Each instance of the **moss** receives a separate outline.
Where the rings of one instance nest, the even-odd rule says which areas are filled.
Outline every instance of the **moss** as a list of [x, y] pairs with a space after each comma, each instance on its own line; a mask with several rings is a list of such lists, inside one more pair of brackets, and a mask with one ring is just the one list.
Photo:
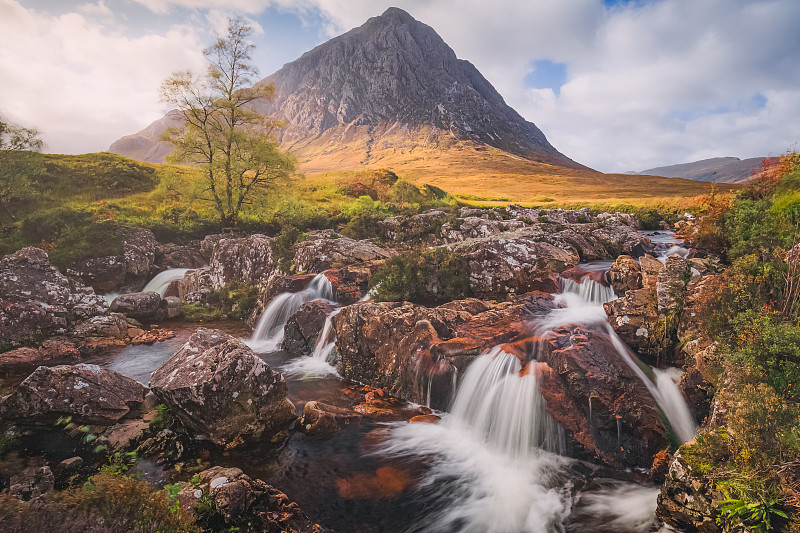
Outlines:
[[409, 301], [417, 303], [434, 305], [472, 296], [467, 266], [462, 259], [444, 247], [435, 249], [417, 250], [389, 259], [371, 280], [371, 285], [375, 290], [375, 301]]

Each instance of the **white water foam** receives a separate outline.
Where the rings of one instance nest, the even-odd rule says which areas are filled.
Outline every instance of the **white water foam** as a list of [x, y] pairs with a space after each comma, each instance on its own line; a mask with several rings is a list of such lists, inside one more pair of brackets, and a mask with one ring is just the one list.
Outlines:
[[521, 365], [518, 359], [498, 347], [476, 359], [468, 368], [459, 386], [451, 414], [444, 416], [440, 424], [401, 424], [392, 426], [389, 439], [377, 454], [401, 458], [410, 456], [422, 458], [430, 465], [417, 488], [438, 503], [439, 511], [428, 514], [416, 527], [415, 531], [500, 533], [507, 532], [546, 533], [559, 524], [570, 508], [567, 491], [557, 479], [568, 459], [556, 455], [565, 451], [564, 431], [547, 412], [544, 399], [539, 392], [535, 369], [520, 376]]
[[174, 281], [183, 279], [186, 273], [190, 269], [180, 268], [175, 269], [169, 269], [158, 274], [151, 280], [147, 284], [142, 290], [142, 292], [156, 292], [163, 298], [169, 285]]
[[335, 331], [332, 326], [332, 319], [342, 308], [336, 309], [326, 318], [323, 328], [318, 337], [313, 351], [311, 355], [307, 357], [299, 357], [289, 362], [281, 368], [286, 374], [303, 379], [308, 379], [319, 378], [331, 375], [339, 375], [332, 363], [331, 359], [336, 342]]
[[262, 314], [251, 338], [243, 341], [257, 353], [266, 353], [280, 350], [284, 337], [284, 328], [289, 318], [300, 309], [302, 305], [308, 302], [321, 299], [331, 301], [333, 297], [333, 289], [330, 282], [323, 272], [314, 277], [307, 288], [295, 293], [283, 293], [275, 297], [268, 305]]

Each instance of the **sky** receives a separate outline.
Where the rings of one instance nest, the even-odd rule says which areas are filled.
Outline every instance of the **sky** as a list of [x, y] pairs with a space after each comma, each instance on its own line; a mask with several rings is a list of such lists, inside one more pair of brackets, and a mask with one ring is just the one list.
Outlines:
[[81, 153], [102, 151], [121, 136], [139, 131], [167, 111], [159, 99], [160, 82], [175, 70], [203, 69], [202, 49], [210, 44], [229, 16], [245, 16], [255, 28], [255, 61], [264, 77], [319, 44], [396, 5], [435, 29], [462, 59], [470, 60], [522, 116], [538, 125], [557, 149], [579, 162], [605, 172], [623, 172], [720, 156], [755, 157], [780, 154], [798, 146], [800, 129], [800, 0], [425, 0], [0, 0], [0, 117], [41, 131], [48, 153]]

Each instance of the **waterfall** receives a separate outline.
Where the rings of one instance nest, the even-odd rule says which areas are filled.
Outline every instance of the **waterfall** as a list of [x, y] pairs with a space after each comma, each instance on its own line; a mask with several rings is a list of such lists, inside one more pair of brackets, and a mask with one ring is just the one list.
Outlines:
[[612, 287], [604, 285], [589, 279], [584, 279], [580, 283], [570, 279], [564, 278], [559, 278], [563, 293], [567, 293], [576, 294], [589, 303], [596, 306], [615, 300], [617, 297]]
[[[565, 307], [555, 309], [541, 321], [537, 325], [542, 332], [564, 324], [573, 323], [589, 325], [594, 324], [601, 326], [609, 336], [616, 351], [647, 388], [669, 421], [676, 435], [684, 443], [695, 435], [697, 426], [680, 391], [672, 378], [674, 369], [663, 371], [652, 369], [656, 377], [656, 383], [651, 380], [629, 349], [608, 323], [601, 302], [603, 297], [601, 288], [586, 288], [581, 285], [601, 285], [592, 280], [585, 279], [580, 283], [564, 284], [564, 293], [557, 295], [555, 301]], [[594, 299], [590, 301], [582, 295], [592, 295]]]
[[519, 359], [497, 347], [470, 363], [459, 383], [451, 413], [445, 414], [439, 424], [398, 424], [390, 427], [388, 440], [374, 453], [405, 459], [415, 456], [429, 465], [417, 487], [434, 511], [426, 514], [413, 531], [448, 532], [512, 532], [543, 533], [557, 527], [569, 511], [567, 490], [558, 488], [560, 473], [569, 460], [556, 454], [565, 452], [565, 432], [547, 412], [545, 401], [540, 392], [535, 367], [523, 372]]
[[507, 456], [518, 458], [528, 457], [536, 448], [564, 455], [566, 449], [563, 429], [552, 418], [547, 411], [545, 401], [540, 392], [535, 370], [530, 369], [521, 376], [522, 367], [518, 358], [505, 352], [498, 346], [489, 352], [479, 357], [468, 368], [460, 385], [451, 411], [452, 417], [449, 422], [475, 434], [476, 438], [481, 439]]
[[163, 298], [169, 285], [174, 281], [183, 279], [186, 273], [190, 269], [180, 268], [170, 269], [157, 274], [152, 280], [151, 279], [142, 290], [142, 292], [156, 292]]
[[656, 384], [663, 402], [662, 408], [668, 416], [674, 432], [681, 442], [686, 442], [696, 434], [698, 426], [689, 409], [678, 386], [683, 372], [676, 368], [662, 369], [653, 369], [656, 377]]
[[322, 273], [316, 275], [305, 290], [294, 293], [283, 293], [275, 297], [268, 305], [259, 319], [251, 339], [245, 341], [252, 349], [259, 353], [272, 352], [280, 350], [284, 335], [284, 328], [289, 318], [300, 309], [303, 304], [312, 301], [322, 299], [329, 301], [333, 299], [333, 288], [327, 277]]
[[280, 369], [286, 374], [304, 379], [309, 379], [323, 377], [330, 375], [339, 375], [335, 368], [331, 363], [330, 359], [336, 344], [335, 331], [332, 326], [332, 318], [341, 311], [340, 307], [327, 316], [323, 328], [318, 337], [312, 354], [308, 357], [299, 357], [288, 363]]

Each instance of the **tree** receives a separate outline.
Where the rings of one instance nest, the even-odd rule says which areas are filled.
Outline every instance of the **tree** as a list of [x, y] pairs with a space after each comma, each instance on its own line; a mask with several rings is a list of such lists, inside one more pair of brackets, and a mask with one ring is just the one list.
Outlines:
[[43, 145], [37, 130], [18, 126], [0, 119], [0, 206], [11, 219], [15, 218], [11, 208], [14, 202], [28, 197], [33, 194], [33, 179], [44, 171], [44, 163], [40, 152]]
[[187, 71], [174, 73], [162, 83], [162, 100], [180, 110], [186, 127], [168, 130], [164, 137], [174, 144], [176, 150], [169, 158], [172, 162], [187, 163], [203, 168], [208, 192], [218, 214], [223, 228], [235, 228], [242, 206], [250, 202], [255, 191], [266, 189], [289, 177], [294, 170], [295, 162], [291, 154], [281, 149], [273, 134], [274, 129], [283, 125], [253, 110], [252, 103], [259, 98], [270, 99], [275, 95], [274, 84], [253, 84], [258, 71], [251, 63], [251, 53], [255, 46], [248, 40], [253, 29], [240, 19], [230, 19], [226, 35], [218, 38], [213, 46], [203, 51], [208, 63], [207, 72], [199, 76]]

